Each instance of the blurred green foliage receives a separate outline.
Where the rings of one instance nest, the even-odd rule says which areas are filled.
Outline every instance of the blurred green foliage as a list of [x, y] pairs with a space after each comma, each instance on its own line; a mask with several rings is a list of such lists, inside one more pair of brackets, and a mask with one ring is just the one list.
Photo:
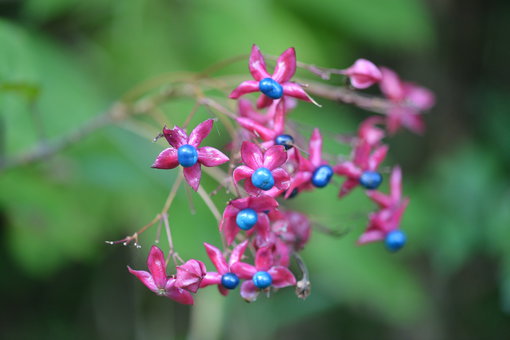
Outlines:
[[[199, 295], [190, 319], [188, 309], [154, 297], [124, 271], [126, 263], [142, 269], [146, 252], [155, 237], [155, 228], [142, 236], [142, 249], [108, 248], [103, 241], [130, 235], [160, 211], [176, 172], [152, 170], [149, 166], [165, 142], [151, 143], [161, 126], [148, 119], [133, 120], [100, 130], [48, 160], [0, 173], [0, 205], [4, 247], [0, 264], [13, 272], [0, 280], [7, 303], [18, 305], [4, 323], [8, 339], [35, 338], [67, 339], [73, 334], [80, 338], [183, 338], [192, 323], [191, 336], [216, 335], [220, 338], [307, 338], [316, 333], [333, 338], [348, 335], [353, 338], [395, 337], [421, 339], [471, 334], [458, 326], [484, 312], [491, 319], [489, 336], [510, 332], [503, 311], [510, 312], [510, 219], [508, 117], [509, 98], [495, 86], [473, 87], [475, 107], [483, 113], [483, 121], [450, 113], [465, 109], [446, 105], [451, 95], [445, 84], [460, 84], [454, 75], [437, 71], [448, 66], [448, 55], [439, 51], [448, 45], [439, 35], [438, 11], [417, 0], [304, 1], [300, 0], [254, 1], [179, 1], [145, 0], [113, 1], [32, 0], [0, 3], [0, 159], [20, 154], [44, 142], [67, 134], [108, 109], [110, 104], [145, 79], [171, 72], [189, 71], [196, 72], [220, 60], [249, 52], [252, 43], [256, 43], [267, 53], [276, 55], [291, 45], [296, 47], [299, 61], [342, 68], [361, 56], [389, 65], [411, 79], [436, 89], [439, 100], [425, 138], [404, 133], [390, 142], [394, 149], [387, 164], [400, 163], [404, 170], [404, 192], [412, 198], [403, 223], [410, 240], [407, 248], [399, 254], [389, 255], [380, 244], [357, 248], [355, 240], [366, 224], [366, 214], [373, 207], [359, 191], [339, 202], [334, 186], [296, 199], [289, 206], [306, 211], [318, 221], [332, 228], [351, 231], [340, 240], [316, 232], [303, 255], [311, 273], [313, 292], [307, 301], [299, 301], [289, 288], [268, 300], [262, 298], [248, 306], [235, 294], [222, 301], [212, 289]], [[192, 195], [197, 214], [191, 214], [184, 189], [169, 212], [174, 239], [181, 257], [206, 260], [201, 242], [220, 244], [215, 220], [196, 194]], [[308, 135], [312, 125], [321, 127], [325, 134], [352, 132], [365, 112], [326, 102], [322, 111], [302, 104], [293, 115]], [[181, 124], [194, 103], [188, 100], [177, 100], [163, 106], [168, 124]], [[228, 134], [221, 129], [208, 136], [208, 145], [222, 146]], [[246, 62], [240, 62], [223, 72], [247, 74]], [[466, 318], [453, 318], [454, 307], [466, 305]], [[486, 333], [483, 322], [472, 322], [473, 335]], [[220, 209], [229, 197], [221, 193], [213, 199]], [[191, 125], [210, 115], [201, 107]], [[215, 183], [204, 174], [204, 184], [208, 191], [215, 189]], [[332, 142], [325, 146], [330, 153], [341, 151], [341, 146]], [[42, 295], [50, 296], [55, 305], [47, 306]], [[36, 319], [35, 314], [49, 311], [48, 318]], [[461, 127], [450, 134], [446, 130], [460, 122]], [[10, 278], [28, 282], [17, 287]]]

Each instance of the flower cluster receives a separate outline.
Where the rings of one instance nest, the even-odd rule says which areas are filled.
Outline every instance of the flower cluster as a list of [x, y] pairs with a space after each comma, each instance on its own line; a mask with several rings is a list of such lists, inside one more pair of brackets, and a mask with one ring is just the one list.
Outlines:
[[[390, 194], [378, 191], [384, 176], [380, 169], [390, 147], [382, 142], [387, 134], [394, 134], [402, 125], [416, 132], [423, 132], [422, 112], [434, 104], [434, 96], [430, 91], [417, 85], [401, 81], [395, 72], [364, 59], [357, 60], [351, 67], [337, 72], [350, 80], [350, 90], [363, 89], [378, 84], [389, 105], [384, 115], [368, 117], [360, 125], [356, 136], [349, 139], [353, 149], [349, 156], [337, 157], [324, 154], [322, 133], [318, 128], [314, 128], [308, 140], [297, 133], [292, 124], [288, 124], [288, 115], [296, 105], [296, 101], [315, 102], [298, 82], [292, 81], [297, 66], [295, 48], [289, 48], [278, 58], [272, 75], [268, 72], [265, 59], [257, 46], [253, 45], [249, 62], [249, 70], [254, 80], [245, 80], [231, 92], [230, 98], [238, 99], [238, 111], [235, 120], [239, 126], [235, 139], [238, 143], [231, 143], [231, 164], [235, 167], [225, 182], [234, 187], [237, 195], [226, 204], [218, 228], [224, 242], [223, 250], [204, 242], [206, 252], [216, 270], [209, 272], [201, 261], [191, 260], [177, 267], [175, 275], [167, 276], [165, 259], [162, 251], [153, 245], [148, 258], [149, 272], [128, 269], [153, 292], [184, 304], [193, 304], [192, 293], [215, 284], [223, 296], [240, 286], [240, 295], [248, 302], [254, 301], [260, 292], [269, 292], [289, 286], [299, 286], [297, 292], [301, 297], [303, 284], [308, 282], [306, 270], [300, 270], [301, 281], [299, 285], [294, 273], [289, 269], [296, 255], [309, 243], [313, 221], [304, 213], [287, 209], [284, 205], [286, 200], [304, 192], [318, 190], [331, 184], [335, 175], [341, 183], [338, 197], [343, 198], [358, 187], [364, 190], [368, 198], [374, 202], [377, 209], [369, 214], [367, 228], [358, 239], [358, 245], [382, 240], [389, 251], [397, 251], [405, 245], [406, 237], [400, 226], [400, 220], [410, 200], [402, 196], [402, 173], [399, 166], [393, 167], [389, 181]], [[181, 164], [187, 183], [196, 191], [200, 188], [201, 166], [214, 167], [226, 163], [230, 159], [218, 149], [208, 146], [200, 147], [201, 142], [211, 131], [214, 121], [210, 119], [198, 125], [189, 135], [181, 127], [163, 128], [163, 135], [171, 146], [160, 153], [152, 167], [160, 169], [173, 169]], [[261, 92], [255, 106], [243, 96], [255, 92]], [[249, 248], [250, 256], [244, 255]]]

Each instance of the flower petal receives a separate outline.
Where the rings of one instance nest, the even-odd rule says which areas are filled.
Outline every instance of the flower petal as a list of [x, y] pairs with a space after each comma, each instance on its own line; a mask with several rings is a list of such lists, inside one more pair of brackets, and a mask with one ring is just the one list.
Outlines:
[[224, 233], [223, 234], [225, 237], [226, 242], [229, 247], [231, 243], [232, 243], [239, 232], [240, 231], [236, 223], [236, 217], [234, 214], [234, 216], [223, 218], [222, 219], [220, 223], [220, 231]]
[[390, 135], [394, 135], [399, 129], [402, 124], [400, 114], [394, 110], [398, 109], [399, 108], [394, 108], [392, 109], [391, 109], [386, 118], [386, 126], [387, 130]]
[[162, 250], [156, 246], [152, 246], [149, 253], [147, 260], [147, 265], [150, 273], [151, 273], [155, 283], [158, 288], [162, 288], [166, 286], [167, 280], [165, 256]]
[[157, 156], [157, 157], [155, 161], [152, 166], [152, 168], [163, 169], [172, 169], [178, 166], [179, 164], [177, 154], [177, 150], [174, 148], [168, 148], [164, 150]]
[[385, 208], [387, 208], [391, 206], [393, 202], [393, 199], [389, 196], [378, 191], [375, 191], [371, 190], [366, 192], [366, 195], [380, 207], [384, 209]]
[[204, 246], [206, 250], [206, 252], [211, 261], [217, 270], [221, 275], [226, 273], [227, 271], [228, 273], [228, 266], [222, 252], [217, 248], [213, 246], [210, 244], [204, 242]]
[[201, 168], [200, 163], [197, 162], [196, 164], [190, 167], [184, 167], [183, 170], [184, 176], [187, 182], [192, 188], [195, 191], [197, 191], [200, 183], [201, 175]]
[[282, 266], [275, 266], [270, 269], [269, 270], [268, 272], [271, 276], [273, 280], [272, 282], [272, 286], [276, 288], [281, 288], [289, 286], [292, 286], [296, 284], [296, 280], [294, 276], [290, 270]]
[[149, 272], [145, 271], [134, 270], [127, 266], [128, 269], [130, 273], [137, 277], [144, 285], [152, 291], [154, 292], [158, 292], [158, 288], [156, 285], [152, 276]]
[[363, 89], [367, 88], [380, 81], [382, 77], [382, 73], [372, 62], [365, 59], [357, 59], [354, 64], [342, 73], [350, 77], [351, 84], [353, 87], [359, 89]]
[[342, 185], [340, 190], [339, 195], [340, 198], [343, 197], [353, 190], [359, 184], [359, 180], [354, 178], [347, 178]]
[[284, 132], [285, 126], [285, 115], [286, 107], [285, 105], [286, 101], [284, 100], [279, 100], [276, 103], [273, 110], [273, 105], [268, 111], [268, 115], [273, 117], [273, 132], [274, 130], [276, 136], [281, 134]]
[[192, 259], [181, 265], [176, 267], [177, 272], [176, 277], [175, 286], [179, 288], [185, 289], [193, 293], [197, 292], [200, 286], [201, 281], [206, 274], [206, 268], [203, 262], [193, 259]]
[[243, 299], [248, 302], [254, 302], [256, 299], [259, 293], [259, 291], [251, 280], [247, 281], [245, 281], [241, 286], [240, 294]]
[[199, 124], [194, 128], [190, 134], [188, 142], [188, 144], [193, 146], [198, 147], [204, 138], [208, 136], [213, 126], [214, 119], [209, 119]]
[[256, 224], [252, 230], [256, 230], [257, 240], [258, 238], [258, 244], [261, 246], [266, 245], [269, 240], [270, 227], [270, 223], [268, 215], [265, 213], [258, 213], [258, 220]]
[[165, 294], [166, 297], [171, 299], [179, 303], [187, 305], [192, 305], [194, 302], [193, 297], [190, 292], [175, 286], [175, 280], [169, 280], [165, 289], [166, 293]]
[[258, 98], [256, 103], [256, 107], [259, 109], [265, 108], [269, 106], [273, 103], [274, 100], [267, 96], [263, 94], [261, 94]]
[[385, 134], [383, 130], [374, 126], [377, 124], [383, 124], [385, 120], [378, 116], [373, 116], [364, 120], [360, 125], [358, 135], [361, 139], [366, 141], [369, 145], [376, 145], [384, 138]]
[[249, 199], [249, 203], [250, 201], [249, 207], [253, 209], [258, 212], [264, 212], [268, 210], [271, 210], [278, 207], [278, 202], [272, 197], [266, 195], [262, 195], [258, 197], [250, 197]]
[[242, 258], [246, 249], [248, 244], [248, 240], [245, 240], [234, 248], [230, 256], [229, 261], [229, 267], [231, 267], [234, 263], [239, 262]]
[[256, 187], [255, 187], [251, 181], [251, 179], [249, 179], [244, 182], [244, 188], [248, 195], [253, 196], [257, 196], [264, 192], [263, 190]]
[[403, 85], [398, 75], [392, 70], [381, 66], [380, 70], [382, 75], [382, 78], [379, 84], [381, 91], [385, 96], [391, 100], [398, 102], [405, 98], [405, 93]]
[[409, 103], [419, 110], [427, 110], [434, 106], [435, 102], [435, 96], [433, 92], [426, 88], [416, 85], [412, 83], [404, 83], [404, 88], [406, 99]]
[[371, 145], [365, 141], [361, 140], [356, 146], [354, 150], [353, 162], [360, 168], [364, 170], [368, 168], [368, 163], [371, 149]]
[[403, 125], [413, 132], [417, 134], [422, 135], [425, 131], [425, 124], [423, 121], [422, 116], [417, 112], [412, 111], [414, 110], [408, 110], [408, 112], [401, 117], [401, 121]]
[[288, 82], [296, 72], [296, 55], [295, 50], [292, 46], [291, 48], [289, 48], [280, 55], [277, 61], [274, 72], [272, 78], [276, 81], [280, 83]]
[[277, 168], [271, 171], [275, 182], [274, 186], [275, 185], [278, 189], [282, 190], [286, 190], [289, 188], [290, 184], [290, 177], [288, 173], [282, 168]]
[[318, 128], [315, 128], [312, 133], [309, 144], [309, 155], [310, 153], [309, 159], [313, 166], [316, 167], [320, 166], [322, 162], [322, 137]]
[[401, 183], [402, 179], [402, 174], [401, 170], [399, 166], [397, 166], [393, 168], [390, 179], [390, 186], [391, 196], [394, 201], [398, 201], [401, 199], [402, 193], [402, 187]]
[[197, 149], [198, 155], [198, 161], [205, 166], [210, 167], [218, 166], [227, 162], [230, 159], [224, 154], [215, 148], [209, 146], [205, 146]]
[[244, 279], [251, 280], [253, 276], [257, 271], [257, 269], [252, 265], [242, 262], [237, 262], [232, 264], [231, 269], [230, 267], [231, 272], [235, 273], [238, 277]]
[[384, 160], [389, 149], [387, 145], [383, 145], [379, 147], [370, 155], [368, 162], [368, 169], [372, 171], [375, 171]]
[[249, 62], [249, 70], [254, 79], [258, 81], [263, 80], [261, 79], [270, 77], [266, 69], [265, 61], [263, 55], [262, 55], [258, 46], [254, 44], [251, 51]]
[[262, 247], [257, 250], [257, 252], [255, 258], [255, 266], [258, 272], [259, 271], [267, 271], [272, 267], [273, 263], [273, 257], [272, 250], [268, 247]]
[[345, 176], [353, 178], [357, 178], [356, 179], [360, 177], [362, 172], [354, 163], [347, 161], [334, 166], [333, 169], [336, 174], [341, 176]]
[[200, 288], [203, 288], [212, 285], [220, 285], [222, 276], [220, 273], [216, 272], [207, 272], [200, 284]]
[[236, 183], [244, 179], [250, 178], [254, 171], [253, 169], [245, 165], [241, 165], [237, 167], [236, 167], [233, 172], [233, 176], [234, 180]]
[[175, 125], [173, 129], [167, 129], [165, 126], [163, 129], [163, 133], [166, 139], [170, 145], [177, 149], [188, 142], [188, 137], [185, 131], [181, 128]]
[[312, 173], [307, 171], [305, 172], [298, 172], [292, 179], [289, 187], [285, 194], [285, 198], [287, 199], [292, 193], [294, 189], [298, 188], [304, 184], [310, 182], [310, 181], [312, 177]]
[[263, 166], [263, 156], [262, 152], [258, 146], [253, 143], [248, 141], [243, 141], [241, 148], [241, 156], [244, 163], [249, 167], [255, 170]]
[[384, 239], [385, 235], [383, 231], [377, 230], [370, 230], [372, 231], [367, 231], [362, 234], [359, 238], [357, 242], [358, 245], [379, 241]]
[[265, 141], [273, 140], [276, 136], [274, 131], [262, 125], [251, 119], [242, 117], [238, 117], [240, 118], [236, 118], [236, 120], [239, 124], [240, 125], [247, 130], [259, 136]]
[[292, 82], [287, 82], [283, 84], [282, 85], [284, 91], [284, 95], [292, 97], [309, 102], [311, 102], [318, 106], [320, 106], [317, 102], [310, 97], [302, 88], [300, 85]]
[[280, 145], [273, 145], [269, 149], [265, 151], [263, 158], [263, 166], [271, 170], [281, 166], [286, 162], [287, 158], [287, 154], [284, 146]]
[[256, 81], [252, 80], [248, 80], [243, 82], [230, 93], [229, 98], [234, 99], [236, 99], [243, 95], [250, 93], [259, 91], [259, 83]]

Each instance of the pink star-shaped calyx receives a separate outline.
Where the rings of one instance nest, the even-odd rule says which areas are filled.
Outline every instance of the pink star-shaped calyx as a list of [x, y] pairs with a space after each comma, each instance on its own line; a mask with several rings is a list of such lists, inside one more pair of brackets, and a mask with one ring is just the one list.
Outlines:
[[425, 126], [421, 116], [422, 111], [428, 110], [435, 105], [435, 96], [430, 90], [412, 83], [402, 81], [398, 75], [393, 70], [382, 67], [381, 70], [382, 74], [382, 78], [379, 84], [381, 91], [388, 99], [394, 103], [387, 113], [387, 128], [390, 134], [394, 134], [402, 125], [416, 133], [421, 134], [425, 131]]
[[281, 167], [287, 160], [287, 154], [284, 147], [279, 145], [272, 146], [263, 153], [261, 149], [253, 143], [248, 141], [244, 141], [241, 147], [241, 157], [245, 165], [238, 166], [233, 172], [233, 176], [235, 183], [245, 179], [245, 189], [249, 195], [258, 195], [275, 187], [280, 190], [286, 190], [290, 184], [289, 174]]
[[275, 69], [272, 75], [268, 73], [264, 58], [258, 47], [253, 44], [249, 62], [249, 69], [254, 80], [248, 80], [243, 82], [235, 89], [231, 93], [229, 97], [232, 99], [236, 99], [243, 95], [254, 92], [263, 92], [256, 102], [259, 109], [269, 106], [273, 100], [279, 99], [285, 96], [293, 97], [298, 99], [317, 104], [302, 88], [299, 84], [290, 81], [296, 71], [296, 56], [294, 48], [289, 48], [281, 54], [277, 61]]
[[368, 227], [358, 240], [358, 244], [363, 244], [383, 240], [389, 232], [399, 229], [401, 218], [409, 202], [409, 198], [402, 198], [401, 178], [402, 179], [401, 171], [399, 167], [395, 167], [392, 172], [390, 180], [390, 194], [387, 195], [377, 191], [368, 192], [367, 195], [379, 206], [380, 210], [370, 214]]
[[[334, 166], [333, 169], [336, 174], [341, 176], [345, 176], [346, 178], [339, 192], [339, 197], [343, 197], [353, 190], [354, 188], [360, 184], [360, 178], [367, 172], [372, 172], [376, 173], [376, 171], [379, 166], [385, 159], [388, 149], [387, 145], [382, 145], [378, 147], [371, 153], [371, 146], [366, 140], [360, 140], [355, 149], [353, 161], [346, 161]], [[368, 189], [373, 189], [375, 188], [365, 187]], [[380, 179], [382, 182], [382, 177]]]
[[342, 74], [348, 76], [353, 87], [359, 89], [364, 89], [369, 87], [378, 82], [382, 79], [382, 74], [378, 67], [370, 61], [365, 59], [358, 59], [352, 66], [347, 69], [342, 70]]
[[231, 269], [232, 265], [240, 261], [248, 244], [248, 240], [245, 240], [234, 248], [230, 255], [228, 264], [222, 252], [217, 248], [207, 243], [203, 243], [208, 256], [218, 272], [207, 272], [201, 284], [201, 288], [213, 285], [217, 285], [220, 292], [224, 296], [228, 295], [230, 289], [234, 289], [232, 287], [221, 282], [225, 275], [233, 274]]
[[164, 150], [158, 155], [152, 167], [159, 169], [172, 169], [182, 164], [185, 179], [192, 188], [197, 191], [200, 183], [201, 175], [201, 165], [212, 167], [220, 165], [228, 161], [230, 159], [220, 151], [215, 148], [209, 146], [199, 147], [203, 139], [209, 135], [213, 125], [213, 119], [208, 119], [195, 127], [189, 137], [183, 129], [177, 126], [172, 129], [163, 128], [163, 134], [168, 142], [172, 147]]
[[145, 271], [133, 270], [128, 266], [129, 272], [138, 278], [145, 286], [158, 295], [167, 297], [179, 303], [189, 305], [193, 304], [193, 297], [188, 290], [181, 288], [176, 285], [176, 278], [173, 276], [167, 276], [166, 269], [165, 257], [161, 249], [156, 246], [152, 246], [147, 261], [147, 265], [149, 272]]
[[[265, 195], [258, 196], [251, 196], [230, 201], [224, 211], [219, 227], [220, 231], [224, 234], [227, 244], [230, 245], [233, 241], [241, 229], [247, 230], [250, 235], [254, 231], [256, 231], [257, 237], [263, 241], [267, 240], [270, 229], [270, 220], [267, 213], [269, 213], [278, 207], [278, 202], [272, 197]], [[248, 221], [248, 226], [245, 219], [243, 221], [243, 215], [239, 216], [240, 212], [242, 214], [250, 213], [253, 214], [251, 221]]]
[[[278, 265], [274, 265], [274, 261], [273, 254], [270, 247], [263, 247], [258, 249], [255, 258], [255, 265], [242, 262], [236, 262], [232, 267], [233, 272], [241, 278], [246, 280], [241, 287], [241, 295], [246, 301], [250, 302], [255, 301], [260, 291], [270, 287], [279, 288], [295, 285], [297, 280], [289, 269], [283, 266]], [[263, 278], [265, 282], [260, 282], [259, 278]]]

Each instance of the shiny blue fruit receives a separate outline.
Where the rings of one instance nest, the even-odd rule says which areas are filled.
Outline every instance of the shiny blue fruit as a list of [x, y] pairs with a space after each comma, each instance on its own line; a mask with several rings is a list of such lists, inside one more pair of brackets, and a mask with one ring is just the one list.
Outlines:
[[378, 188], [382, 182], [383, 178], [381, 174], [379, 172], [373, 171], [364, 171], [360, 177], [359, 180], [360, 185], [365, 188], [369, 190], [373, 190]]
[[327, 165], [323, 165], [315, 169], [315, 170], [312, 177], [312, 183], [315, 187], [322, 188], [326, 186], [330, 181], [333, 175], [333, 170], [331, 166]]
[[271, 78], [265, 78], [259, 81], [259, 90], [264, 94], [269, 97], [273, 99], [280, 99], [283, 95], [283, 87], [277, 82]]
[[190, 167], [196, 164], [198, 160], [198, 154], [197, 150], [194, 146], [187, 144], [183, 145], [178, 148], [178, 163], [184, 167]]
[[240, 280], [239, 279], [237, 275], [233, 273], [224, 273], [221, 278], [221, 282], [222, 286], [226, 288], [231, 290], [234, 289], [238, 286]]
[[257, 271], [253, 276], [252, 280], [255, 286], [260, 289], [264, 289], [268, 287], [272, 284], [272, 279], [271, 275], [267, 272], [263, 271]]
[[258, 220], [258, 216], [256, 211], [250, 208], [249, 208], [239, 211], [236, 217], [236, 222], [239, 228], [243, 229], [244, 230], [249, 230], [256, 224]]
[[395, 230], [388, 233], [385, 238], [385, 244], [387, 249], [392, 252], [396, 252], [404, 246], [406, 242], [406, 235], [400, 230]]
[[273, 187], [275, 182], [272, 174], [270, 170], [266, 168], [262, 167], [254, 171], [251, 177], [252, 184], [256, 187], [260, 189], [265, 191], [269, 190]]
[[294, 143], [294, 140], [292, 136], [285, 134], [281, 134], [283, 135], [278, 135], [275, 139], [275, 144], [284, 146], [286, 150], [288, 150], [292, 148]]

